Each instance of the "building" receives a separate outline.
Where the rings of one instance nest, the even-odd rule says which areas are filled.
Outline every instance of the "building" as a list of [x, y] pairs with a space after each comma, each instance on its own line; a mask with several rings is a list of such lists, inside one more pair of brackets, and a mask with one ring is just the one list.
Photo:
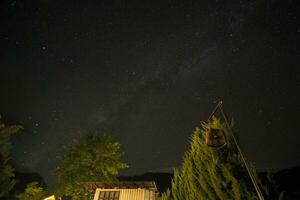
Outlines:
[[124, 181], [122, 182], [112, 183], [94, 182], [90, 182], [82, 184], [81, 185], [86, 189], [90, 191], [95, 191], [94, 200], [155, 200], [158, 193], [157, 186], [156, 188], [155, 182], [151, 181], [147, 182], [137, 181]]
[[56, 200], [54, 195], [50, 196], [44, 199], [45, 200]]

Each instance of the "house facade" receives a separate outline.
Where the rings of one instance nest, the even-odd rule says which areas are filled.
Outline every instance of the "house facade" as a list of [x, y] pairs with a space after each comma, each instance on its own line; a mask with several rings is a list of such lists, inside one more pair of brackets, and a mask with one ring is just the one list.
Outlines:
[[122, 181], [124, 182], [110, 183], [112, 184], [98, 182], [90, 183], [85, 183], [84, 186], [86, 189], [95, 191], [94, 200], [155, 200], [158, 193], [157, 186], [156, 188], [155, 182], [148, 182], [126, 181]]

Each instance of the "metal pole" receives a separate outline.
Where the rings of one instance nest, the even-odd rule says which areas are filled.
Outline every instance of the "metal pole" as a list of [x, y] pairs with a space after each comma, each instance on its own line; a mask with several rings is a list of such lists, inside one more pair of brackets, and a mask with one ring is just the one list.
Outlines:
[[234, 134], [230, 125], [229, 124], [228, 119], [224, 111], [223, 107], [223, 103], [221, 100], [213, 111], [209, 118], [210, 119], [217, 110], [219, 108], [220, 111], [222, 116], [223, 117], [231, 135], [236, 146], [241, 156], [243, 162], [249, 175], [253, 185], [254, 185], [256, 192], [259, 198], [259, 200], [264, 200], [264, 197], [261, 191], [255, 176], [254, 175], [252, 170], [242, 151]]

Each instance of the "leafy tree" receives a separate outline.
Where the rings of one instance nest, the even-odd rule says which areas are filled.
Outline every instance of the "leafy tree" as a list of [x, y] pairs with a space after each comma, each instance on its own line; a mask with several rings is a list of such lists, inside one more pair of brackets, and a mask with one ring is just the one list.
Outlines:
[[58, 178], [58, 186], [60, 195], [70, 196], [74, 200], [80, 200], [91, 199], [93, 193], [85, 190], [79, 186], [79, 183], [84, 182], [102, 181], [111, 182], [117, 181], [116, 177], [119, 171], [120, 170], [128, 167], [128, 165], [120, 161], [123, 154], [120, 150], [120, 144], [107, 135], [100, 135], [96, 130], [80, 137], [79, 139], [75, 140], [70, 144], [65, 146], [66, 153], [60, 157], [62, 164], [56, 168], [55, 172]]
[[11, 136], [16, 133], [23, 128], [19, 125], [15, 125], [7, 126], [1, 122], [1, 115], [0, 117], [0, 197], [4, 197], [9, 195], [10, 190], [14, 187], [15, 183], [14, 176], [14, 171], [13, 167], [9, 164], [10, 156], [10, 151], [12, 146], [11, 141]]
[[42, 187], [38, 186], [38, 182], [34, 182], [27, 184], [26, 188], [24, 192], [18, 195], [17, 194], [17, 199], [22, 200], [40, 200], [44, 199], [46, 195]]
[[[211, 123], [202, 123], [202, 127], [195, 130], [191, 137], [190, 148], [185, 154], [181, 170], [175, 170], [172, 184], [171, 193], [164, 194], [162, 198], [164, 200], [168, 199], [181, 200], [208, 200], [225, 199], [244, 200], [242, 199], [253, 200], [258, 199], [242, 161], [241, 157], [236, 148], [229, 133], [229, 129], [217, 119], [214, 117]], [[205, 141], [205, 137], [208, 132], [209, 128], [220, 129], [224, 134], [226, 138], [227, 144], [225, 147], [219, 148], [213, 148], [207, 145]]]

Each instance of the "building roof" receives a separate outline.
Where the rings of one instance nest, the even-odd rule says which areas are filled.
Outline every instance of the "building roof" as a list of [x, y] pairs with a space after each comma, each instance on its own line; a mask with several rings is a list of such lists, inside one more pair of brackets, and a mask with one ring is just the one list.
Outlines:
[[121, 181], [113, 183], [97, 182], [87, 182], [79, 183], [79, 185], [89, 191], [94, 191], [97, 189], [137, 189], [137, 188], [153, 190], [156, 192], [157, 192], [157, 188], [154, 181]]

